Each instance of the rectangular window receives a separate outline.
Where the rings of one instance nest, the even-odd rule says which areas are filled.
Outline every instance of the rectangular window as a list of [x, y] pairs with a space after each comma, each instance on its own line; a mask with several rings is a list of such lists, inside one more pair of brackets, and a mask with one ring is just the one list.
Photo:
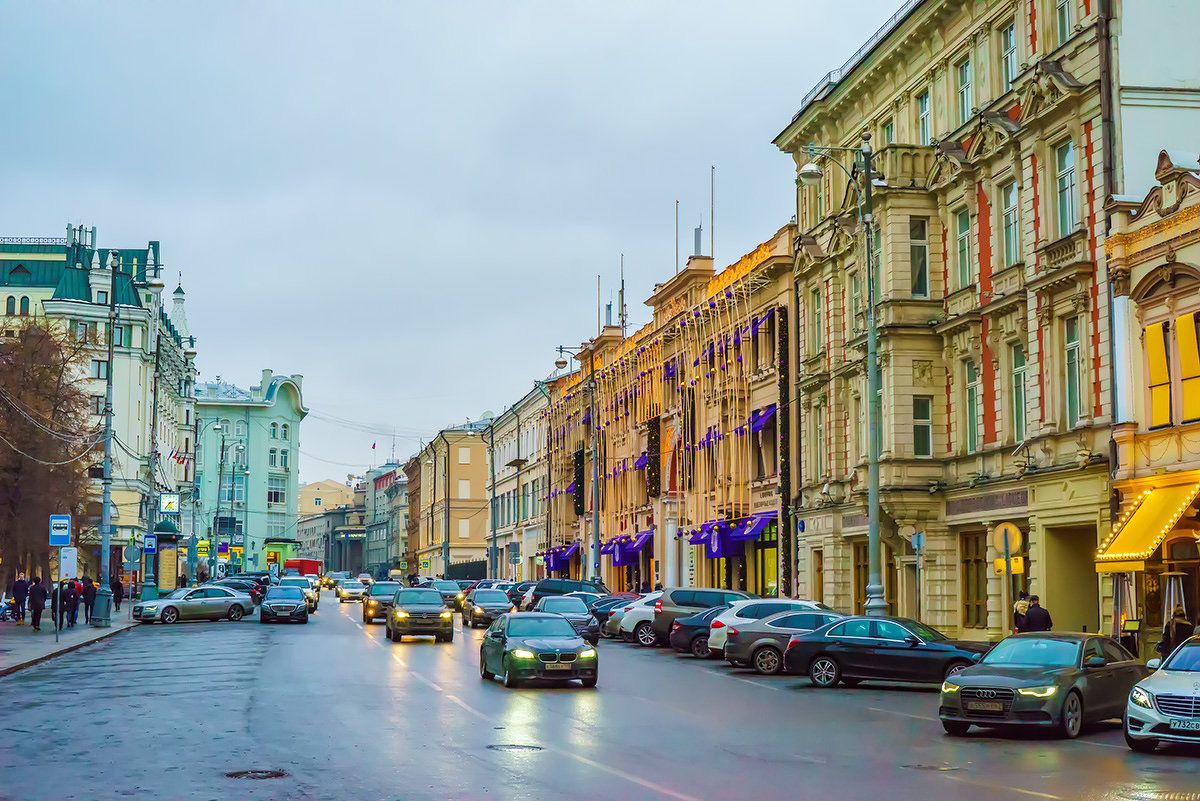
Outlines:
[[286, 502], [286, 479], [281, 477], [268, 477], [267, 500], [267, 504], [282, 504]]
[[866, 598], [866, 591], [869, 575], [869, 544], [865, 542], [855, 542], [853, 546], [854, 609], [854, 614], [859, 615], [864, 613]]
[[914, 455], [918, 457], [931, 457], [933, 448], [932, 437], [932, 396], [913, 396], [913, 423]]
[[1190, 313], [1176, 318], [1176, 336], [1179, 354], [1181, 387], [1181, 422], [1188, 423], [1200, 420], [1200, 347], [1198, 347], [1198, 324], [1200, 313]]
[[969, 210], [964, 209], [956, 213], [956, 229], [957, 263], [959, 290], [972, 284], [973, 276], [971, 257], [970, 217]]
[[1002, 224], [1005, 266], [1012, 266], [1020, 261], [1019, 242], [1019, 222], [1018, 195], [1015, 181], [1010, 181], [1001, 187]]
[[470, 519], [458, 519], [458, 537], [461, 539], [466, 539], [470, 538]]
[[109, 363], [105, 360], [92, 360], [90, 375], [92, 379], [107, 379], [109, 371]]
[[957, 67], [959, 124], [963, 124], [969, 120], [972, 114], [973, 101], [972, 95], [971, 63], [969, 57], [960, 62]]
[[220, 481], [219, 502], [223, 504], [228, 504], [232, 502], [234, 478], [230, 477]]
[[457, 457], [459, 465], [468, 465], [471, 461], [470, 447], [459, 447]]
[[98, 290], [96, 294], [96, 303], [102, 305], [108, 305], [109, 301], [109, 292], [102, 290]]
[[91, 396], [90, 411], [92, 415], [103, 415], [105, 410], [105, 396], [97, 395], [95, 396]]
[[963, 616], [963, 627], [968, 628], [987, 628], [987, 537], [985, 532], [973, 532], [961, 536], [961, 556]]
[[881, 133], [881, 139], [884, 146], [889, 145], [894, 143], [894, 120], [888, 119], [883, 123]]
[[280, 465], [283, 469], [287, 469], [289, 465], [288, 450], [280, 450]]
[[1014, 442], [1019, 443], [1025, 441], [1027, 416], [1026, 409], [1026, 381], [1027, 361], [1023, 344], [1012, 345], [1010, 350], [1012, 367], [1010, 396], [1012, 405], [1012, 415]]
[[923, 298], [929, 298], [929, 266], [928, 221], [925, 217], [909, 217], [909, 224], [910, 233], [911, 291], [912, 297]]
[[819, 479], [825, 475], [825, 406], [816, 406], [814, 410], [814, 436], [813, 440], [814, 476]]
[[882, 248], [882, 241], [881, 228], [876, 224], [871, 241], [870, 266], [871, 295], [869, 299], [871, 303], [878, 304], [882, 299], [882, 290], [880, 278], [883, 272], [881, 260]]
[[278, 453], [277, 449], [270, 449], [268, 463], [269, 467], [277, 467], [277, 461]]
[[322, 502], [320, 497], [316, 497], [314, 500], [314, 506], [318, 506], [318, 507], [322, 505]]
[[[861, 288], [860, 277], [859, 272], [856, 270], [849, 273], [851, 309], [852, 317], [856, 318], [862, 309]], [[851, 321], [851, 330], [857, 329], [857, 319]]]
[[266, 528], [268, 537], [281, 537], [284, 535], [286, 526], [286, 514], [278, 512], [271, 512], [267, 514]]
[[1072, 33], [1073, 20], [1072, 15], [1071, 0], [1057, 0], [1056, 5], [1056, 21], [1057, 43], [1060, 46], [1070, 39]]
[[816, 354], [820, 352], [822, 347], [822, 325], [821, 302], [821, 294], [819, 290], [812, 290], [810, 297], [810, 352]]
[[237, 476], [232, 479], [233, 489], [234, 501], [238, 503], [245, 503], [247, 480], [246, 475]]
[[458, 492], [458, 497], [461, 499], [467, 499], [471, 497], [471, 483], [469, 479], [460, 479], [457, 486]]
[[1075, 165], [1072, 141], [1068, 140], [1055, 149], [1057, 216], [1059, 237], [1064, 237], [1074, 231], [1077, 223], [1076, 200], [1076, 186]]
[[1017, 42], [1015, 22], [1011, 22], [1001, 32], [1002, 71], [1003, 91], [1010, 91], [1016, 78], [1018, 65], [1017, 56]]
[[822, 550], [815, 550], [812, 552], [813, 564], [813, 585], [811, 589], [810, 597], [817, 603], [822, 603], [824, 599], [824, 563]]
[[979, 446], [978, 429], [979, 403], [980, 391], [978, 369], [973, 360], [967, 360], [964, 367], [966, 390], [966, 401], [964, 411], [965, 444], [968, 453], [973, 453], [977, 451]]
[[925, 91], [920, 94], [917, 99], [917, 122], [918, 144], [923, 145], [929, 145], [931, 141], [930, 98], [929, 92]]
[[1147, 359], [1151, 406], [1150, 429], [1170, 426], [1172, 422], [1172, 410], [1170, 364], [1166, 333], [1167, 323], [1161, 322], [1144, 328], [1144, 339]]
[[1073, 317], [1065, 320], [1065, 331], [1066, 405], [1066, 418], [1068, 428], [1074, 428], [1079, 424], [1082, 412], [1082, 364], [1079, 325], [1079, 317]]
[[85, 342], [88, 340], [88, 323], [80, 321], [75, 323], [74, 330], [74, 337], [76, 341]]

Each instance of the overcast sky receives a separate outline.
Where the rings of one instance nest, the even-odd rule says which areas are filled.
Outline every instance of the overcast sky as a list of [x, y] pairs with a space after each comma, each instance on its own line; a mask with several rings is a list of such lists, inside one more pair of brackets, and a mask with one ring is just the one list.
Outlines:
[[262, 368], [304, 375], [304, 400], [313, 412], [301, 427], [301, 480], [340, 479], [388, 459], [394, 430], [401, 460], [443, 426], [504, 409], [553, 370], [556, 344], [576, 345], [596, 332], [596, 274], [602, 274], [605, 302], [616, 289], [622, 252], [632, 332], [650, 317], [643, 300], [674, 271], [674, 211], [679, 199], [681, 254], [691, 253], [692, 229], [703, 219], [708, 250], [710, 165], [716, 167], [716, 260], [723, 267], [767, 238], [793, 215], [793, 164], [771, 144], [817, 79], [847, 58], [899, 5], [899, 0], [751, 2], [351, 2], [104, 3], [5, 3], [0, 18], [0, 235], [62, 236], [68, 221], [98, 227], [101, 247], [134, 247], [160, 239], [169, 292], [181, 273], [202, 379], [255, 384]]

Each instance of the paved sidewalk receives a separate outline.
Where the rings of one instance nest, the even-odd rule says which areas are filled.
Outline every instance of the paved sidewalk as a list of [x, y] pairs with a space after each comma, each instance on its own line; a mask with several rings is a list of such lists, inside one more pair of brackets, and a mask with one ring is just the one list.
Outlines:
[[32, 630], [28, 611], [24, 627], [10, 621], [0, 623], [0, 676], [4, 676], [46, 660], [105, 639], [139, 625], [129, 617], [128, 608], [124, 603], [120, 612], [114, 614], [111, 628], [94, 628], [84, 623], [81, 609], [75, 628], [65, 628], [60, 632], [57, 643], [49, 608], [45, 612], [42, 619], [42, 629], [39, 633]]

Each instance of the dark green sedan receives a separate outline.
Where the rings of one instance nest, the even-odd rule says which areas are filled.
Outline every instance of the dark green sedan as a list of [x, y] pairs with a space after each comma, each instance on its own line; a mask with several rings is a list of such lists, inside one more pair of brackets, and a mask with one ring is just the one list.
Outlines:
[[489, 680], [498, 675], [502, 676], [505, 686], [512, 688], [529, 679], [579, 679], [585, 688], [597, 685], [598, 661], [595, 648], [584, 641], [569, 621], [560, 615], [541, 613], [511, 613], [500, 616], [484, 635], [480, 653], [480, 674], [482, 679]]

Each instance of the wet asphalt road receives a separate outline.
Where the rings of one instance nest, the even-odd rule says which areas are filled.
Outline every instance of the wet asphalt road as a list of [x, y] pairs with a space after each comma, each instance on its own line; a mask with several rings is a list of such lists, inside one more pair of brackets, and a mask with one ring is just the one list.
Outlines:
[[[767, 678], [660, 650], [602, 641], [599, 688], [547, 685], [510, 690], [478, 676], [479, 631], [458, 631], [451, 645], [422, 640], [388, 643], [381, 625], [363, 627], [358, 604], [341, 605], [328, 592], [309, 625], [262, 626], [256, 621], [145, 626], [0, 680], [0, 799], [642, 799], [1037, 799], [1123, 799], [1173, 801], [1200, 799], [1200, 750], [1173, 750], [1146, 757], [1126, 750], [1117, 724], [1092, 730], [1074, 742], [981, 732], [964, 739], [946, 738], [936, 720], [937, 692], [883, 686], [818, 692], [796, 677]], [[283, 777], [257, 780], [226, 777], [247, 770], [279, 770]]]

